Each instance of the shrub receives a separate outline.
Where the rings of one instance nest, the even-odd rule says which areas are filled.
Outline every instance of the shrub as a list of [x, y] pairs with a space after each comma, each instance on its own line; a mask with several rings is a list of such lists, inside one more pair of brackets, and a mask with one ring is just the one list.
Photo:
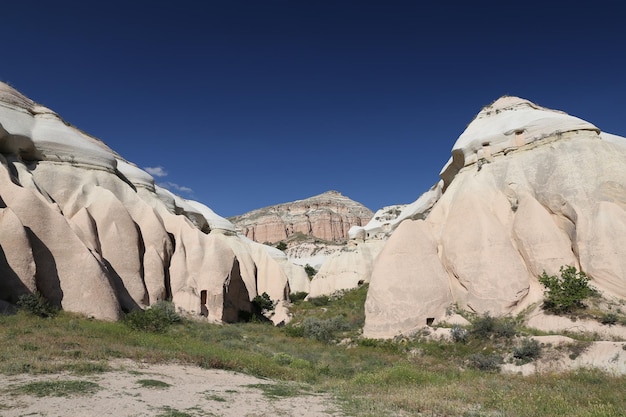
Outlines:
[[541, 353], [541, 346], [537, 341], [533, 339], [526, 338], [522, 340], [521, 345], [514, 348], [513, 354], [514, 358], [519, 359], [522, 363], [526, 363], [538, 358]]
[[31, 314], [45, 318], [55, 316], [58, 312], [56, 308], [52, 307], [40, 292], [36, 291], [33, 293], [21, 294], [18, 298], [17, 304], [19, 308]]
[[498, 371], [503, 361], [501, 356], [497, 354], [487, 354], [477, 353], [469, 356], [469, 365], [474, 368], [485, 371]]
[[515, 326], [515, 322], [512, 318], [508, 317], [499, 318], [493, 317], [487, 312], [483, 316], [475, 318], [473, 322], [470, 331], [471, 335], [481, 338], [488, 338], [492, 336], [508, 338], [512, 337], [516, 334]]
[[575, 308], [584, 308], [583, 300], [595, 294], [597, 292], [589, 286], [589, 279], [583, 271], [578, 272], [574, 266], [562, 266], [560, 269], [560, 277], [553, 275], [549, 276], [545, 271], [539, 277], [539, 282], [546, 287], [544, 303], [543, 308], [556, 314], [572, 312]]
[[607, 313], [602, 316], [600, 320], [602, 324], [607, 325], [613, 325], [617, 323], [618, 321], [618, 316], [612, 313]]
[[182, 322], [182, 317], [176, 313], [173, 303], [161, 301], [143, 310], [136, 310], [127, 314], [124, 319], [124, 322], [131, 328], [135, 330], [146, 331], [158, 333], [164, 332], [173, 324]]
[[276, 248], [282, 251], [285, 251], [288, 247], [286, 243], [282, 241], [280, 241], [276, 246]]
[[306, 264], [304, 268], [305, 272], [306, 272], [308, 277], [311, 278], [315, 275], [318, 271], [310, 265], [308, 264]]
[[312, 338], [324, 342], [328, 343], [335, 339], [338, 332], [342, 331], [349, 330], [349, 325], [342, 316], [335, 316], [335, 317], [323, 320], [313, 317], [309, 317], [303, 320], [301, 327], [304, 337]]
[[467, 343], [469, 334], [469, 332], [465, 329], [458, 325], [454, 325], [451, 330], [451, 334], [452, 340], [456, 343]]
[[254, 297], [252, 301], [253, 306], [261, 312], [268, 311], [273, 311], [275, 307], [274, 308], [274, 303], [266, 292], [263, 293]]

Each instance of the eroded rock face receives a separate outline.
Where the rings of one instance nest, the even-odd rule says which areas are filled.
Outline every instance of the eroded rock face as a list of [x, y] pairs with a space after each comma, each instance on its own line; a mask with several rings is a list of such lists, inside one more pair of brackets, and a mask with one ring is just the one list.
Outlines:
[[363, 205], [348, 198], [335, 191], [329, 191], [322, 194], [302, 200], [272, 206], [252, 211], [229, 219], [237, 226], [243, 235], [254, 241], [264, 243], [275, 243], [286, 240], [295, 235], [300, 234], [304, 237], [312, 237], [332, 242], [345, 242], [348, 238], [348, 233], [351, 227], [365, 225], [372, 217], [372, 212]]
[[236, 235], [234, 225], [200, 203], [185, 200], [155, 185], [150, 175], [122, 158], [103, 143], [70, 126], [49, 109], [38, 105], [5, 84], [0, 84], [0, 301], [14, 304], [20, 295], [38, 291], [54, 305], [99, 319], [116, 320], [122, 312], [146, 307], [162, 300], [172, 300], [178, 308], [192, 315], [214, 321], [237, 321], [240, 312], [251, 311], [250, 299], [266, 291], [274, 301], [285, 300], [289, 285], [285, 270], [271, 255], [268, 248]]
[[467, 310], [498, 315], [518, 312], [543, 298], [543, 290], [536, 277], [542, 272], [557, 274], [561, 265], [573, 265], [587, 273], [595, 287], [608, 296], [626, 298], [626, 154], [625, 139], [613, 136], [604, 141], [595, 126], [571, 116], [539, 107], [525, 100], [507, 97], [485, 108], [460, 137], [453, 149], [453, 159], [442, 172], [445, 190], [425, 219], [406, 220], [399, 225], [374, 263], [366, 307], [365, 337], [387, 338], [422, 327], [430, 320], [441, 320], [452, 303]]

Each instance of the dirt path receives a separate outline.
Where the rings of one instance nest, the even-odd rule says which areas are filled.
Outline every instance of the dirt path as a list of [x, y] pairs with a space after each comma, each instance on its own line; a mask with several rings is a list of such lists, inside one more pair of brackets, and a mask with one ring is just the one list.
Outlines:
[[[293, 416], [312, 417], [344, 416], [329, 396], [311, 392], [300, 386], [288, 385], [236, 373], [218, 370], [207, 370], [191, 366], [171, 365], [143, 365], [130, 361], [120, 361], [112, 364], [115, 371], [85, 376], [78, 376], [69, 374], [0, 376], [0, 415], [7, 417], [30, 416], [62, 417], [113, 416], [133, 416], [192, 417], [209, 416], [232, 417]], [[81, 393], [57, 397], [49, 395], [41, 397], [24, 393], [23, 385], [38, 381], [44, 381], [60, 383], [67, 380], [91, 382], [97, 384], [95, 393]]]

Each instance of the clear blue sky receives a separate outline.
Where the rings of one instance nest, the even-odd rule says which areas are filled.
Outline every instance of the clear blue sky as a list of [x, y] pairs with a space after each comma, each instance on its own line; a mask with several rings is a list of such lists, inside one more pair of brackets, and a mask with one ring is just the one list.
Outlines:
[[311, 0], [133, 1], [28, 1], [2, 2], [0, 28], [0, 79], [54, 110], [71, 123], [97, 137], [139, 167], [160, 167], [169, 175], [155, 178], [185, 196], [202, 202], [226, 217], [269, 205], [305, 198], [333, 188], [375, 210], [386, 205], [411, 202], [435, 183], [456, 139], [480, 109], [504, 94], [521, 96], [546, 107], [559, 109], [592, 122], [605, 131], [626, 136], [624, 101], [626, 94], [626, 28], [620, 2], [540, 2]]

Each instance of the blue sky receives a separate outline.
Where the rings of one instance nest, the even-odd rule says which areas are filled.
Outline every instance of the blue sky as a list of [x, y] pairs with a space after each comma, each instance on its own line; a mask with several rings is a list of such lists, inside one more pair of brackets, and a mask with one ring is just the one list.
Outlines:
[[626, 136], [623, 100], [626, 94], [626, 32], [619, 2], [587, 2], [582, 6], [571, 2], [401, 1], [295, 0], [117, 1], [98, 2], [57, 0], [3, 3], [0, 30], [0, 78], [36, 101], [55, 110], [69, 122], [95, 136], [140, 167], [158, 168], [155, 179], [186, 198], [199, 200], [226, 218], [265, 206], [304, 198], [334, 189], [374, 210], [387, 205], [411, 202], [435, 183], [456, 139], [480, 109], [505, 94], [521, 96], [546, 107], [562, 110], [591, 122], [607, 132]]

